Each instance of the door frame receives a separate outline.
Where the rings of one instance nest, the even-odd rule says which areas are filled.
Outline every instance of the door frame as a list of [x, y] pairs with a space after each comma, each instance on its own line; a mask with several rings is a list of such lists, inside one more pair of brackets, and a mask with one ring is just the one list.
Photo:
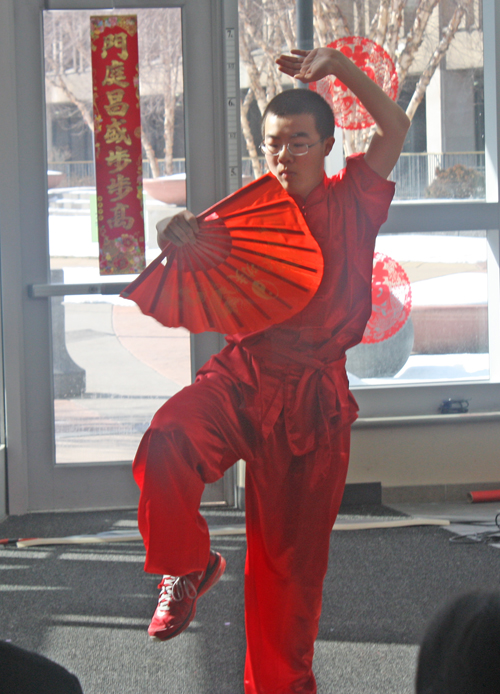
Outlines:
[[[43, 61], [42, 12], [47, 9], [98, 10], [109, 9], [109, 0], [3, 0], [0, 4], [0, 123], [0, 161], [0, 206], [1, 284], [4, 320], [5, 387], [6, 411], [8, 513], [19, 514], [34, 511], [131, 507], [137, 504], [138, 491], [132, 478], [130, 463], [74, 464], [55, 465], [50, 299], [33, 298], [30, 286], [50, 284], [48, 241], [48, 210], [46, 184], [45, 115]], [[237, 0], [113, 0], [113, 8], [162, 7], [180, 7], [182, 12], [187, 186], [188, 206], [196, 215], [227, 194], [227, 144], [225, 136], [224, 71], [224, 22], [227, 15], [237, 16]], [[197, 337], [192, 350], [194, 368], [220, 346], [220, 335]]]

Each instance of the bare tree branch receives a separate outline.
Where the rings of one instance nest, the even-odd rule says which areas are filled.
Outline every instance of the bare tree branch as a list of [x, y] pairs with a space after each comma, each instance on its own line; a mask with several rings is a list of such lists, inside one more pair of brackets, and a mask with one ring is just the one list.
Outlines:
[[286, 43], [286, 48], [289, 53], [295, 47], [295, 32], [294, 28], [295, 18], [295, 6], [292, 2], [292, 0], [279, 0], [279, 8], [278, 19], [281, 31]]
[[440, 0], [421, 0], [419, 5], [415, 13], [415, 18], [412, 26], [406, 38], [405, 46], [399, 56], [397, 63], [398, 74], [400, 86], [404, 83], [410, 67], [414, 60], [415, 56], [423, 41], [426, 29], [430, 18], [434, 10], [438, 4]]
[[354, 0], [353, 8], [354, 14], [354, 35], [361, 36], [365, 35], [364, 8], [364, 0]]
[[389, 21], [389, 12], [390, 0], [380, 0], [378, 16], [378, 19], [376, 27], [373, 38], [374, 42], [382, 46], [384, 45]]
[[[149, 9], [139, 13], [139, 47], [141, 59], [141, 85], [146, 93], [160, 94], [162, 98], [163, 122], [162, 131], [164, 147], [165, 174], [169, 175], [173, 173], [173, 160], [175, 113], [179, 98], [182, 94], [182, 56], [180, 12]], [[144, 150], [150, 164], [153, 176], [159, 175], [158, 163], [154, 149], [150, 143], [156, 133], [150, 130], [147, 119], [143, 118], [143, 132], [146, 136], [143, 142]], [[141, 100], [141, 109], [144, 114], [148, 112], [145, 100]], [[159, 101], [152, 101], [152, 108], [158, 108]], [[157, 139], [159, 134], [156, 130]]]
[[453, 15], [448, 25], [444, 31], [441, 39], [437, 47], [433, 53], [417, 84], [411, 100], [405, 112], [411, 120], [423, 98], [426, 89], [440, 62], [448, 49], [455, 34], [466, 11], [464, 5], [459, 5], [455, 10]]
[[141, 142], [146, 154], [149, 163], [151, 168], [152, 177], [156, 178], [160, 176], [159, 164], [153, 147], [151, 143], [147, 132], [142, 127], [141, 136]]
[[374, 40], [374, 38], [377, 28], [381, 9], [379, 4], [371, 20], [368, 32], [367, 31], [367, 36], [370, 40]]
[[326, 19], [324, 14], [321, 10], [321, 0], [314, 0], [313, 4], [314, 22], [315, 45], [325, 46], [330, 42], [329, 37], [329, 33], [330, 27]]
[[[82, 21], [82, 16], [78, 16], [78, 22], [74, 22], [76, 18], [72, 12], [62, 12], [55, 14], [49, 11], [44, 17], [45, 69], [46, 81], [64, 93], [70, 103], [74, 104], [80, 113], [86, 126], [93, 132], [93, 117], [90, 93], [88, 103], [77, 96], [68, 79], [67, 73], [72, 76], [85, 74], [90, 75], [90, 34], [88, 30], [88, 24]], [[90, 11], [83, 15], [84, 20], [90, 18]]]
[[243, 31], [240, 35], [240, 53], [246, 68], [251, 88], [260, 110], [263, 112], [267, 103], [265, 90], [261, 84], [260, 75], [260, 71], [255, 61], [255, 57], [250, 50], [247, 39]]
[[249, 89], [240, 107], [242, 129], [251, 161], [254, 177], [257, 178], [262, 175], [262, 167], [258, 155], [258, 151], [255, 145], [251, 131], [250, 124], [248, 118], [248, 112], [252, 102], [254, 101], [254, 95], [251, 89]]
[[318, 45], [326, 45], [338, 38], [351, 35], [349, 26], [337, 2], [331, 2], [328, 0], [316, 0], [315, 7], [314, 18], [318, 36], [321, 34], [322, 40]]
[[392, 0], [387, 30], [385, 39], [384, 48], [394, 60], [403, 20], [403, 13], [406, 2], [406, 0]]

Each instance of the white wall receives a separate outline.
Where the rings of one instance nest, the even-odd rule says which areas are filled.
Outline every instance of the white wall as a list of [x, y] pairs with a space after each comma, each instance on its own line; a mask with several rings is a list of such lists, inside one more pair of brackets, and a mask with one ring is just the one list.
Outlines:
[[[473, 490], [487, 483], [494, 483], [495, 488], [500, 488], [500, 427], [498, 421], [467, 423], [462, 422], [455, 424], [436, 424], [353, 429], [351, 460], [347, 483], [381, 482], [386, 499], [434, 498], [439, 499], [442, 495], [442, 487], [460, 487], [455, 497], [465, 499], [467, 489]], [[418, 488], [418, 494], [412, 493], [411, 487]]]

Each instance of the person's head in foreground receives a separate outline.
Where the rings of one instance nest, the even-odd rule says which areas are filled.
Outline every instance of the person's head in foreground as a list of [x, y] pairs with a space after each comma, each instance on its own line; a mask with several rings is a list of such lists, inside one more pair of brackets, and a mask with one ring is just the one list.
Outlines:
[[436, 615], [426, 630], [419, 655], [416, 680], [416, 694], [500, 694], [500, 593], [478, 591], [465, 594], [455, 599]]
[[269, 103], [262, 116], [262, 147], [268, 167], [288, 193], [298, 195], [305, 199], [310, 192], [323, 180], [324, 160], [334, 145], [334, 118], [332, 110], [326, 101], [316, 93], [307, 89], [288, 89], [275, 96]]

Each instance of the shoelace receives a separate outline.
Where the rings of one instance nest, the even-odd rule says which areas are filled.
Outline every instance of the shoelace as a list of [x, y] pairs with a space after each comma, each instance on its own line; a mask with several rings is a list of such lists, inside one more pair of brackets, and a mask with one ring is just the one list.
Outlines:
[[158, 607], [164, 611], [169, 611], [172, 601], [178, 602], [182, 600], [185, 596], [191, 599], [195, 598], [197, 594], [197, 590], [191, 580], [186, 576], [177, 577], [165, 575], [159, 584], [160, 594], [158, 603]]

